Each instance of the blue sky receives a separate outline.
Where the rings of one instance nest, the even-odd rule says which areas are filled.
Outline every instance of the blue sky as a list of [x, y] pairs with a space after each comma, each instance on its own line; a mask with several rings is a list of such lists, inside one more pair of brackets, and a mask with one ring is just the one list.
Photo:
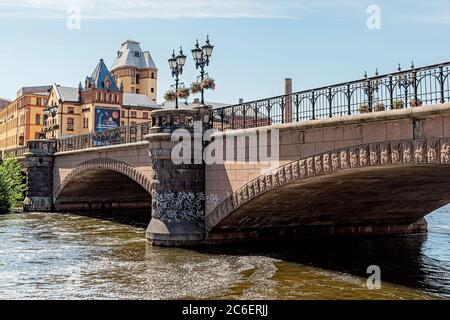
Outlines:
[[[13, 98], [21, 86], [57, 83], [62, 85], [75, 86], [91, 73], [100, 58], [110, 66], [121, 43], [128, 38], [140, 41], [142, 49], [150, 51], [159, 70], [159, 101], [172, 82], [167, 60], [173, 49], [182, 46], [189, 57], [182, 80], [189, 84], [198, 76], [189, 53], [197, 37], [203, 42], [208, 33], [215, 48], [208, 72], [218, 82], [216, 91], [207, 93], [207, 101], [234, 103], [241, 97], [250, 100], [283, 94], [283, 78], [292, 76], [294, 91], [361, 78], [365, 70], [372, 75], [378, 67], [381, 73], [395, 71], [398, 63], [407, 68], [413, 59], [417, 66], [450, 61], [450, 2], [446, 0], [411, 1], [401, 0], [393, 1], [339, 0], [335, 1], [291, 0], [270, 1], [266, 0], [139, 0], [0, 0], [0, 97]], [[369, 30], [366, 23], [370, 15], [366, 9], [371, 5], [377, 5], [381, 11], [381, 30]], [[68, 9], [75, 7], [81, 11], [81, 29], [67, 29]]]

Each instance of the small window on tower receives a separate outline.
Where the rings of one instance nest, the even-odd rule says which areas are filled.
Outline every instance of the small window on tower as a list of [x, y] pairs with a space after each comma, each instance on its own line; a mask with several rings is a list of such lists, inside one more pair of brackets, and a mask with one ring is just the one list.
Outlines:
[[139, 51], [135, 51], [134, 56], [138, 58], [140, 57], [140, 55]]

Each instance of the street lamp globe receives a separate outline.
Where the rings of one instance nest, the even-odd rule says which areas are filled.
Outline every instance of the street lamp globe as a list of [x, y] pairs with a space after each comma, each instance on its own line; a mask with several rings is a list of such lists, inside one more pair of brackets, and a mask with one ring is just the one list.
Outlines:
[[174, 51], [170, 59], [168, 59], [169, 66], [171, 70], [175, 70], [177, 67], [177, 59], [175, 57]]
[[54, 115], [56, 114], [58, 109], [57, 105], [53, 105], [50, 110], [51, 114]]
[[177, 63], [182, 67], [185, 65], [186, 59], [187, 58], [186, 55], [183, 54], [183, 51], [181, 47], [180, 46], [180, 51], [178, 56], [176, 58]]
[[206, 44], [202, 47], [203, 53], [203, 54], [209, 58], [212, 54], [214, 46], [210, 44], [209, 37], [208, 35], [207, 37]]
[[191, 50], [193, 57], [194, 60], [197, 61], [201, 59], [202, 54], [202, 50], [199, 45], [198, 40], [198, 38], [196, 42], [195, 48]]

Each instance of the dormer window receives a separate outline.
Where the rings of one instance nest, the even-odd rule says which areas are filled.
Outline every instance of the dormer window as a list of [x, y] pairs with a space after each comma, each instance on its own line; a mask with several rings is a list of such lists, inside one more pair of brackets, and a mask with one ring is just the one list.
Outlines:
[[117, 58], [121, 58], [122, 54], [121, 50], [120, 52], [119, 50], [117, 53]]
[[135, 57], [139, 58], [140, 56], [140, 55], [139, 51], [135, 51], [134, 54]]

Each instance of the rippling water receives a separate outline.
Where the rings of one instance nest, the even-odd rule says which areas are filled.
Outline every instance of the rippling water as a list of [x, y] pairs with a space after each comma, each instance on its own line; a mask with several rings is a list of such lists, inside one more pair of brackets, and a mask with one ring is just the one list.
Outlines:
[[[198, 250], [192, 250], [152, 247], [145, 241], [145, 229], [139, 223], [134, 226], [115, 221], [83, 216], [63, 214], [12, 214], [0, 216], [0, 298], [51, 299], [190, 299], [355, 299], [415, 299], [450, 298], [450, 207], [445, 207], [428, 217], [430, 231], [428, 235], [416, 235], [393, 237], [311, 241], [292, 243], [277, 243], [246, 246], [224, 246]], [[366, 268], [370, 265], [377, 265], [381, 267], [382, 290], [368, 290], [366, 286]]]

